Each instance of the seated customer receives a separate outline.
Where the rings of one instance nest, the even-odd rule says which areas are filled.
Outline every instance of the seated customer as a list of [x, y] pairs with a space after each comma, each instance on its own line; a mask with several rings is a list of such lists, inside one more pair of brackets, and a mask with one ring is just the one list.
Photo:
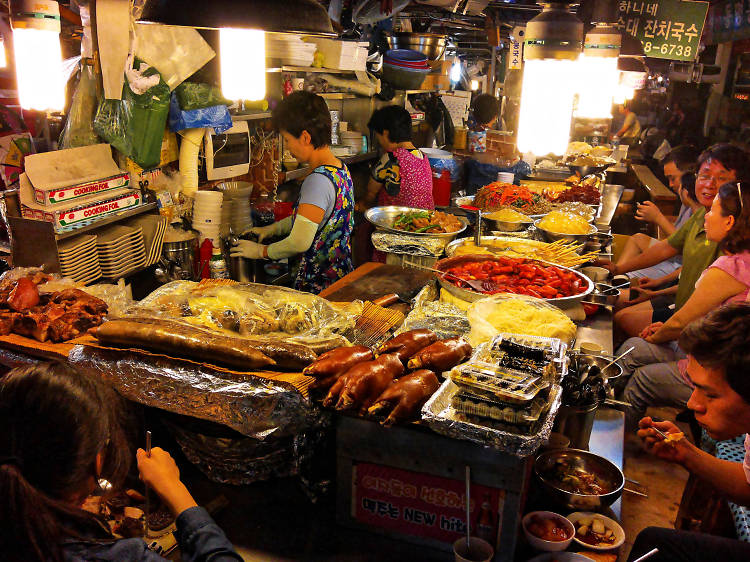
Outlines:
[[498, 116], [498, 109], [499, 103], [497, 98], [489, 94], [479, 94], [472, 99], [471, 108], [471, 120], [470, 125], [479, 126], [490, 129], [494, 126]]
[[[94, 492], [99, 478], [106, 478], [117, 489], [128, 470], [132, 454], [127, 448], [116, 405], [119, 399], [113, 391], [97, 380], [78, 373], [63, 365], [41, 363], [33, 366], [14, 369], [0, 379], [0, 545], [1, 559], [11, 562], [165, 560], [149, 549], [142, 538], [118, 539], [113, 537], [106, 522], [99, 517], [82, 509], [83, 501]], [[141, 448], [136, 455], [141, 480], [160, 496], [176, 518], [176, 537], [184, 560], [242, 561], [224, 534], [203, 508], [199, 507], [179, 477], [179, 470], [168, 453], [159, 448], [153, 448], [149, 458]]]
[[377, 110], [373, 113], [367, 127], [373, 132], [384, 152], [380, 160], [373, 169], [364, 200], [356, 203], [356, 209], [362, 211], [375, 205], [382, 206], [396, 205], [426, 209], [434, 209], [432, 172], [428, 158], [412, 144], [412, 123], [410, 113], [401, 106], [388, 106]]
[[675, 343], [685, 326], [717, 308], [728, 303], [746, 300], [750, 289], [750, 186], [739, 183], [729, 183], [722, 186], [704, 220], [704, 226], [707, 240], [718, 243], [720, 248], [726, 254], [716, 259], [703, 273], [696, 284], [695, 290], [683, 307], [665, 322], [655, 322], [643, 330], [639, 337], [629, 339], [618, 349], [618, 355], [631, 347], [636, 348], [622, 360], [621, 364], [627, 373], [633, 373], [625, 388], [624, 399], [634, 406], [626, 413], [631, 424], [641, 417], [649, 406], [671, 405], [684, 408], [692, 390], [683, 376], [678, 361], [685, 356]]
[[[747, 343], [750, 330], [750, 303], [734, 303], [718, 309], [688, 326], [680, 337], [680, 345], [688, 355], [688, 375], [694, 388], [688, 403], [698, 422], [716, 440], [727, 440], [750, 432], [750, 348]], [[640, 421], [638, 435], [643, 439], [645, 448], [659, 458], [679, 464], [698, 477], [711, 483], [718, 491], [737, 504], [750, 506], [750, 437], [745, 439], [746, 456], [743, 463], [720, 460], [692, 444], [684, 437], [668, 443], [651, 428], [656, 428], [666, 434], [680, 434], [679, 428], [670, 422], [656, 422], [647, 417]], [[657, 547], [659, 552], [648, 560], [658, 562], [718, 560], [722, 562], [750, 561], [750, 544], [736, 540], [695, 533], [652, 527], [640, 532], [628, 558], [632, 561]]]
[[[696, 197], [701, 206], [684, 225], [668, 238], [653, 245], [640, 255], [621, 264], [607, 262], [601, 263], [614, 275], [625, 273], [651, 266], [682, 253], [683, 265], [675, 298], [675, 311], [680, 309], [692, 293], [696, 282], [700, 275], [715, 259], [718, 253], [718, 245], [706, 240], [703, 222], [705, 211], [710, 208], [719, 186], [725, 183], [748, 177], [748, 155], [739, 148], [726, 144], [715, 145], [704, 151], [699, 159], [700, 167], [696, 182]], [[660, 314], [655, 317], [654, 310], [648, 301], [626, 308], [627, 314], [618, 312], [615, 316], [616, 327], [629, 336], [636, 336], [647, 326], [655, 321], [665, 321], [674, 311], [655, 311]]]
[[[657, 225], [666, 236], [670, 236], [685, 223], [699, 206], [694, 194], [694, 184], [688, 187], [688, 192], [683, 190], [682, 181], [683, 175], [696, 170], [699, 153], [696, 148], [690, 145], [682, 145], [671, 150], [661, 162], [665, 176], [668, 180], [670, 189], [680, 198], [681, 206], [677, 217], [674, 223], [667, 219], [652, 201], [646, 201], [638, 205], [635, 219]], [[641, 254], [659, 240], [642, 233], [636, 233], [630, 237], [617, 262], [621, 264]], [[650, 267], [630, 272], [627, 277], [656, 279], [672, 273], [681, 266], [681, 256], [677, 256]]]

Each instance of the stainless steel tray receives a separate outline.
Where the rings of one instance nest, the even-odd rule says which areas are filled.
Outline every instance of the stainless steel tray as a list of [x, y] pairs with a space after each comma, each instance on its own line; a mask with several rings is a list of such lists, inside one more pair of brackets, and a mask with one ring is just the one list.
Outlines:
[[375, 207], [370, 209], [365, 212], [365, 218], [377, 228], [385, 231], [419, 237], [440, 238], [448, 241], [452, 240], [467, 229], [469, 224], [468, 220], [464, 216], [453, 215], [462, 223], [463, 228], [455, 232], [434, 234], [424, 233], [416, 233], [393, 228], [393, 223], [399, 214], [410, 212], [414, 212], [425, 211], [422, 209], [398, 206], [386, 206], [384, 207]]
[[534, 454], [541, 445], [548, 438], [561, 403], [561, 388], [557, 385], [552, 385], [550, 393], [549, 407], [529, 434], [515, 432], [511, 429], [498, 429], [499, 425], [487, 419], [487, 425], [481, 424], [469, 419], [454, 410], [451, 404], [452, 397], [458, 392], [458, 387], [448, 378], [422, 408], [422, 421], [435, 432], [453, 438], [467, 440], [520, 457], [526, 457]]
[[[558, 306], [568, 306], [581, 301], [594, 290], [594, 284], [587, 276], [576, 270], [540, 260], [533, 260], [545, 265], [554, 266], [573, 273], [580, 278], [587, 285], [583, 292], [576, 295], [566, 297], [549, 299], [538, 299], [541, 301]], [[470, 302], [476, 301], [492, 295], [480, 293], [470, 290], [461, 288], [448, 281], [441, 275], [435, 274], [440, 285], [457, 298]], [[450, 258], [446, 258], [437, 262], [434, 268], [440, 270], [457, 265], [464, 261], [487, 261], [496, 259], [496, 256], [484, 254], [478, 254], [476, 255], [468, 254]]]

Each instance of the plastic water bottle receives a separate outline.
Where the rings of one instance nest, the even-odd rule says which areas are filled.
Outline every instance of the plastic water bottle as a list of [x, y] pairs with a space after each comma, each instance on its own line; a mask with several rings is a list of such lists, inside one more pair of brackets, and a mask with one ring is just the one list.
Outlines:
[[612, 139], [612, 147], [613, 151], [617, 149], [618, 148], [620, 143], [620, 139], [619, 136], [615, 135]]

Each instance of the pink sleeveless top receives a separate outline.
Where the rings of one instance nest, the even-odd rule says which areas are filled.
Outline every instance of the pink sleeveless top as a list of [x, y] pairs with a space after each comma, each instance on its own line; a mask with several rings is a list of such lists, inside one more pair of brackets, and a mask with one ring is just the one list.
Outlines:
[[732, 255], [721, 256], [714, 261], [709, 268], [715, 267], [726, 273], [745, 285], [746, 289], [742, 292], [726, 300], [723, 304], [748, 300], [748, 293], [750, 290], [750, 252], [747, 251]]
[[384, 206], [396, 205], [427, 209], [435, 209], [432, 190], [432, 172], [428, 159], [424, 154], [421, 159], [402, 147], [392, 151], [398, 162], [400, 170], [400, 191], [395, 197], [387, 194], [384, 189], [380, 191], [379, 205]]

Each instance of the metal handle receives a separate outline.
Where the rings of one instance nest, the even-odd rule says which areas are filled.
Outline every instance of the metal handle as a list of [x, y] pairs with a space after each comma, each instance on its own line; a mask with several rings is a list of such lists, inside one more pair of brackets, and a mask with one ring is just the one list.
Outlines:
[[387, 307], [393, 305], [401, 300], [398, 294], [393, 293], [391, 294], [385, 295], [372, 301], [373, 303], [382, 307]]

